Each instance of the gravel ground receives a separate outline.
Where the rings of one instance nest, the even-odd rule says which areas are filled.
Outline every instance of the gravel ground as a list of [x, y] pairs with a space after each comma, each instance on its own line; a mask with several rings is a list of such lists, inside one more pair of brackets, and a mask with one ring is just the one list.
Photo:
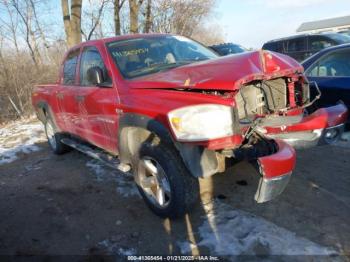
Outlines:
[[336, 145], [319, 147], [298, 152], [297, 166], [292, 179], [284, 194], [277, 199], [265, 204], [256, 204], [253, 199], [257, 184], [257, 175], [249, 164], [242, 162], [226, 172], [201, 181], [201, 201], [191, 214], [176, 220], [160, 219], [151, 213], [140, 197], [130, 175], [122, 174], [103, 166], [98, 162], [74, 151], [58, 157], [51, 153], [43, 136], [41, 125], [34, 120], [28, 120], [3, 126], [0, 130], [0, 255], [112, 255], [112, 258], [123, 258], [127, 255], [219, 255], [229, 260], [235, 259], [237, 255], [256, 255], [263, 259], [267, 255], [295, 255], [293, 256], [273, 256], [277, 260], [332, 260], [346, 261], [350, 252], [350, 162], [349, 158], [350, 148], [349, 142], [340, 142]]

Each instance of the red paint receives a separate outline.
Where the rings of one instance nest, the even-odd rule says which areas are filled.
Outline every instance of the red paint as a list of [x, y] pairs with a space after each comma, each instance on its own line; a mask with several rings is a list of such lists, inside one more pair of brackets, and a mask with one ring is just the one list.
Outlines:
[[296, 61], [289, 57], [278, 53], [269, 52], [272, 58], [279, 66], [279, 71], [266, 71], [261, 60], [261, 55], [259, 51], [253, 51], [230, 56], [221, 57], [207, 61], [199, 62], [179, 67], [166, 71], [144, 76], [130, 81], [128, 83], [131, 88], [140, 89], [152, 88], [156, 89], [167, 88], [179, 88], [184, 87], [185, 80], [190, 79], [190, 85], [185, 88], [197, 89], [220, 90], [235, 91], [241, 88], [241, 85], [245, 84], [254, 80], [266, 80], [282, 76], [294, 76], [297, 72], [302, 73], [303, 69]]
[[322, 108], [316, 111], [312, 114], [303, 118], [301, 122], [294, 124], [286, 126], [274, 127], [264, 127], [267, 131], [268, 134], [274, 134], [294, 132], [311, 130], [322, 129], [343, 124], [346, 120], [348, 116], [348, 111], [345, 105], [339, 103], [338, 105], [326, 108]]
[[288, 84], [289, 98], [289, 102], [291, 107], [295, 107], [296, 106], [295, 95], [295, 86], [294, 82], [289, 82]]
[[294, 148], [286, 143], [280, 140], [276, 140], [278, 147], [278, 151], [274, 154], [267, 156], [259, 158], [260, 167], [265, 178], [269, 179], [283, 175], [290, 174], [291, 170], [293, 170], [295, 166], [296, 160], [296, 154]]
[[227, 149], [233, 148], [237, 147], [241, 145], [244, 139], [244, 138], [241, 133], [238, 135], [234, 135], [230, 137], [227, 137], [200, 142], [194, 142], [190, 144], [196, 145], [200, 145], [205, 147], [211, 150], [219, 150], [224, 148]]

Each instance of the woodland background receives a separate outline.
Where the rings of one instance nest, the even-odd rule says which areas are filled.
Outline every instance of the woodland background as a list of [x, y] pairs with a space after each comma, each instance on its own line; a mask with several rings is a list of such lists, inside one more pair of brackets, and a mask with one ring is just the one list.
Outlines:
[[30, 98], [33, 87], [37, 84], [56, 82], [58, 69], [65, 51], [70, 47], [80, 42], [118, 35], [138, 33], [173, 33], [190, 37], [205, 44], [212, 44], [224, 42], [223, 33], [215, 22], [217, 0], [60, 0], [0, 0], [0, 124], [12, 120], [30, 115], [33, 111]]

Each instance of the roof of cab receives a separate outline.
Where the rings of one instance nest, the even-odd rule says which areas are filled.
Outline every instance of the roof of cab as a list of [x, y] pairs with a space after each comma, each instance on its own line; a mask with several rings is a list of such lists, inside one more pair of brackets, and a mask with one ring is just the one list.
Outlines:
[[174, 36], [174, 34], [166, 34], [156, 33], [153, 33], [149, 34], [130, 34], [105, 38], [93, 40], [89, 40], [84, 42], [82, 42], [70, 48], [69, 51], [79, 48], [86, 45], [94, 44], [107, 43], [120, 40], [124, 40], [140, 38], [150, 38], [160, 36]]

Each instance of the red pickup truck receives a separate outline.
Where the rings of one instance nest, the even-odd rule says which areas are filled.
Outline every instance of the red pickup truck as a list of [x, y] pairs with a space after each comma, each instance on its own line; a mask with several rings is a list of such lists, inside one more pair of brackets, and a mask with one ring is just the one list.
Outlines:
[[254, 162], [260, 178], [255, 198], [258, 203], [269, 201], [282, 192], [287, 184], [295, 165], [296, 154], [293, 147], [302, 148], [335, 141], [343, 131], [343, 124], [347, 117], [347, 108], [342, 104], [319, 110], [311, 114], [305, 114], [305, 108], [311, 105], [316, 98], [311, 99], [309, 93], [309, 83], [304, 75], [302, 66], [288, 56], [268, 51], [253, 51], [225, 57], [219, 57], [201, 44], [181, 36], [161, 34], [130, 35], [86, 42], [74, 47], [67, 52], [61, 67], [57, 84], [36, 86], [32, 95], [32, 101], [39, 119], [44, 123], [49, 144], [55, 154], [61, 154], [73, 147], [124, 171], [131, 169], [140, 192], [148, 206], [159, 216], [168, 217], [182, 216], [197, 201], [199, 193], [198, 178], [205, 178], [224, 171], [239, 159]]

